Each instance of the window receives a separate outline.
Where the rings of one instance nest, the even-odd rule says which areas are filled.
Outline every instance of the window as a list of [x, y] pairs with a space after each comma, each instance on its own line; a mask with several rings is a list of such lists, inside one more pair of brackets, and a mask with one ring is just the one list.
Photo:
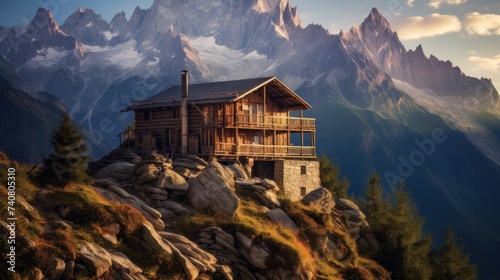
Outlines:
[[252, 145], [253, 144], [258, 145], [263, 145], [263, 137], [259, 135], [255, 135], [253, 141]]
[[147, 121], [151, 120], [152, 114], [151, 110], [146, 110], [144, 113], [144, 120]]
[[307, 174], [307, 169], [305, 165], [302, 165], [301, 168], [301, 174]]
[[301, 196], [305, 196], [307, 194], [307, 190], [306, 187], [301, 187]]

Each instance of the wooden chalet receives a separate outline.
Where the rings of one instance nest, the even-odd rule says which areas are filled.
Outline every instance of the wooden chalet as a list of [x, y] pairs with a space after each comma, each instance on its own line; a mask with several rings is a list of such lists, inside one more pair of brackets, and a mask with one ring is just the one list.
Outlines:
[[[278, 157], [297, 158], [316, 158], [315, 143], [315, 119], [302, 117], [302, 111], [312, 107], [275, 77], [269, 77], [231, 81], [195, 84], [187, 86], [187, 72], [183, 72], [182, 80], [186, 83], [180, 86], [174, 86], [147, 99], [139, 101], [133, 101], [126, 111], [135, 111], [134, 147], [144, 150], [153, 150], [173, 156], [192, 154], [205, 157], [230, 158], [244, 156], [269, 159]], [[186, 103], [186, 121], [183, 127], [183, 103]], [[298, 111], [297, 117], [292, 117], [292, 111]], [[129, 140], [133, 137], [129, 134], [124, 138]], [[183, 98], [183, 87], [186, 91]]]
[[275, 180], [283, 186], [286, 195], [291, 199], [300, 199], [308, 192], [320, 187], [319, 172], [319, 164], [316, 157], [315, 140], [315, 119], [303, 117], [302, 111], [312, 107], [275, 77], [269, 77], [188, 85], [188, 72], [183, 70], [181, 86], [174, 86], [147, 99], [133, 102], [125, 111], [135, 111], [135, 130], [120, 134], [121, 145], [131, 147], [145, 151], [157, 151], [171, 158], [189, 155], [195, 155], [208, 159], [216, 159], [220, 161], [238, 160], [246, 165], [251, 175]]

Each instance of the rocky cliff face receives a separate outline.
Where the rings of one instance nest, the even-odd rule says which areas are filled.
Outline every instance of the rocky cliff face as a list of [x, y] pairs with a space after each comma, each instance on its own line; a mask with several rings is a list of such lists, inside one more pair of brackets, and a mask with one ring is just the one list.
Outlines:
[[[378, 279], [389, 279], [389, 274], [377, 264], [358, 255], [358, 250], [378, 251], [378, 242], [369, 232], [369, 225], [360, 209], [348, 199], [334, 199], [326, 189], [317, 189], [306, 196], [301, 202], [293, 203], [276, 196], [278, 186], [269, 179], [247, 179], [243, 168], [236, 163], [227, 166], [193, 157], [171, 161], [157, 154], [140, 157], [132, 152], [123, 150], [114, 152], [91, 166], [96, 179], [95, 186], [68, 186], [64, 189], [38, 188], [24, 176], [19, 187], [24, 195], [18, 195], [19, 215], [31, 217], [31, 228], [21, 223], [17, 230], [19, 245], [24, 250], [17, 255], [20, 260], [34, 256], [36, 261], [18, 264], [20, 279], [69, 279], [81, 277], [97, 277], [119, 279], [152, 279], [181, 277], [189, 279], [307, 279], [343, 277], [361, 279], [369, 274]], [[0, 233], [10, 232], [3, 220], [0, 224]], [[4, 155], [0, 155], [2, 165], [13, 165]], [[37, 170], [30, 170], [31, 179], [37, 177]], [[30, 167], [17, 165], [18, 173]], [[311, 219], [327, 221], [324, 225]]]
[[369, 55], [372, 61], [394, 79], [406, 82], [418, 88], [431, 90], [440, 96], [447, 97], [473, 97], [478, 95], [478, 89], [487, 92], [487, 96], [483, 97], [482, 105], [491, 108], [497, 105], [498, 97], [498, 93], [492, 84], [491, 80], [485, 79], [479, 79], [467, 76], [463, 73], [459, 67], [453, 66], [452, 62], [448, 61], [442, 61], [431, 54], [428, 58], [424, 53], [421, 44], [414, 50], [407, 51], [400, 41], [396, 32], [393, 32], [389, 24], [381, 14], [378, 9], [373, 8], [369, 15], [360, 26], [356, 26], [343, 36], [345, 42], [365, 53]]
[[4, 39], [0, 44], [0, 54], [6, 58], [15, 68], [19, 68], [23, 66], [29, 61], [43, 59], [49, 59], [55, 56], [68, 56], [66, 61], [70, 63], [72, 59], [78, 59], [82, 57], [84, 50], [80, 42], [74, 36], [69, 36], [63, 32], [55, 21], [51, 11], [40, 8], [37, 12], [32, 20], [21, 34], [17, 33], [15, 27], [10, 30]]

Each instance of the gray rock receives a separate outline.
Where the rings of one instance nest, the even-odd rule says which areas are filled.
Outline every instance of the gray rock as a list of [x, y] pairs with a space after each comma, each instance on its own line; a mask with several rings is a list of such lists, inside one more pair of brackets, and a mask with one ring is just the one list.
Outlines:
[[81, 263], [84, 263], [87, 268], [92, 275], [98, 277], [102, 275], [109, 270], [112, 264], [111, 259], [107, 251], [100, 246], [94, 243], [84, 242], [77, 250], [78, 257], [77, 260], [80, 260]]
[[168, 199], [168, 195], [158, 194], [150, 194], [150, 198], [154, 200], [165, 201]]
[[179, 167], [183, 167], [194, 170], [201, 171], [205, 169], [207, 165], [206, 164], [202, 164], [196, 161], [193, 161], [188, 159], [184, 159], [178, 158], [180, 159], [175, 159], [172, 164], [174, 168]]
[[335, 199], [336, 204], [336, 208], [340, 210], [359, 210], [359, 208], [355, 203], [350, 200], [342, 198], [339, 198]]
[[99, 170], [94, 177], [98, 179], [111, 178], [118, 181], [127, 181], [131, 179], [134, 171], [134, 164], [124, 161], [118, 161], [113, 163], [112, 163], [105, 167]]
[[193, 264], [197, 265], [196, 261], [200, 261], [203, 267], [197, 267], [202, 271], [213, 270], [212, 265], [216, 263], [217, 259], [211, 254], [205, 251], [196, 244], [185, 237], [181, 235], [176, 234], [167, 232], [159, 232], [159, 233], [165, 241], [165, 239], [172, 243], [184, 255], [189, 258]]
[[225, 215], [229, 217], [233, 216], [239, 206], [239, 202], [238, 198], [234, 192], [234, 181], [231, 175], [225, 170], [223, 166], [216, 162], [212, 162], [198, 177], [189, 179], [188, 183], [189, 187], [186, 195], [191, 206], [199, 210], [203, 210], [208, 209]]
[[277, 208], [267, 212], [266, 215], [268, 217], [274, 222], [288, 228], [292, 230], [293, 232], [298, 233], [299, 229], [297, 225], [295, 223], [284, 211], [279, 208]]
[[161, 203], [163, 208], [170, 210], [174, 212], [178, 215], [186, 215], [191, 213], [192, 212], [180, 204], [176, 202], [168, 201], [164, 201]]
[[265, 178], [261, 178], [260, 180], [262, 185], [267, 188], [275, 191], [276, 193], [280, 189], [276, 182], [270, 179]]
[[[259, 190], [255, 192], [255, 193], [263, 205], [268, 208], [273, 209], [277, 207], [280, 207], [281, 205], [276, 194], [267, 188], [265, 191]], [[252, 188], [259, 187], [256, 185], [252, 185]]]
[[178, 174], [182, 176], [187, 179], [191, 178], [196, 177], [202, 172], [200, 171], [191, 169], [179, 166], [177, 166], [172, 169], [174, 171]]
[[155, 186], [159, 188], [175, 191], [187, 191], [188, 187], [189, 187], [186, 181], [182, 176], [175, 172], [169, 169], [167, 169], [160, 173], [159, 179], [155, 182]]
[[160, 171], [158, 167], [157, 167], [153, 164], [145, 164], [138, 167], [135, 172], [138, 176], [137, 183], [140, 184], [151, 182], [157, 179], [159, 175]]
[[162, 220], [166, 221], [168, 220], [177, 218], [177, 217], [176, 213], [170, 210], [162, 208], [160, 208], [157, 210], [161, 213], [162, 217]]
[[233, 280], [233, 275], [232, 270], [229, 266], [221, 265], [216, 265], [215, 268], [217, 273], [219, 273], [223, 279], [229, 280]]
[[248, 180], [250, 177], [243, 167], [238, 163], [232, 163], [234, 164], [227, 165], [233, 172], [234, 173], [234, 177], [240, 179]]
[[146, 193], [153, 194], [168, 195], [168, 191], [165, 189], [160, 188], [153, 186], [144, 186], [144, 190]]
[[162, 217], [160, 213], [156, 210], [149, 206], [143, 203], [141, 204], [141, 208], [155, 218], [160, 219]]
[[335, 202], [332, 198], [332, 195], [330, 191], [325, 188], [319, 188], [309, 193], [300, 201], [304, 204], [311, 207], [323, 212], [330, 213], [331, 213], [331, 211], [335, 206]]
[[210, 164], [201, 158], [194, 155], [187, 155], [185, 158], [198, 163], [205, 166], [209, 166], [207, 165]]
[[176, 247], [172, 245], [173, 250], [173, 254], [176, 259], [176, 260], [180, 262], [183, 269], [186, 274], [187, 278], [191, 280], [198, 278], [199, 272], [198, 268], [192, 264], [190, 260], [181, 253]]
[[268, 269], [267, 265], [266, 264], [267, 260], [270, 255], [269, 249], [265, 245], [264, 243], [259, 242], [255, 242], [255, 239], [250, 248], [247, 252], [247, 255], [244, 255], [251, 264], [255, 267], [261, 269]]
[[366, 217], [366, 216], [361, 210], [357, 209], [358, 210], [343, 210], [344, 213], [350, 216], [350, 218], [356, 218], [353, 220], [357, 221], [361, 221], [365, 219]]
[[141, 268], [136, 265], [124, 254], [120, 252], [116, 251], [109, 250], [108, 252], [110, 256], [112, 263], [112, 267], [116, 270], [120, 271], [124, 271], [127, 273], [133, 274], [142, 273], [143, 271]]
[[142, 240], [149, 246], [145, 249], [150, 249], [156, 252], [170, 254], [172, 254], [172, 250], [170, 246], [166, 245], [162, 240], [162, 238], [156, 231], [150, 223], [146, 222], [142, 225], [141, 232], [141, 234]]

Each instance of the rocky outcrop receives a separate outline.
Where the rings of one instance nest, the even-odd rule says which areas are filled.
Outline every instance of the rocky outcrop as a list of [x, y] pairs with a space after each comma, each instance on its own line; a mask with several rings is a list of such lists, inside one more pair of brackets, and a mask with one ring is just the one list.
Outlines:
[[235, 182], [236, 182], [236, 187], [240, 189], [243, 193], [249, 191], [251, 191], [255, 196], [260, 204], [268, 208], [272, 209], [282, 206], [278, 198], [277, 193], [279, 189], [278, 185], [272, 180], [268, 179], [255, 178], [251, 179], [237, 178]]
[[219, 163], [214, 161], [209, 164], [197, 177], [188, 180], [189, 187], [186, 196], [191, 206], [198, 210], [210, 210], [231, 217], [235, 214], [239, 204], [239, 200], [234, 191], [234, 183], [233, 174], [226, 168]]
[[269, 210], [266, 214], [266, 215], [269, 219], [275, 223], [287, 228], [291, 230], [296, 233], [300, 232], [298, 227], [292, 219], [282, 210], [279, 208], [275, 208], [277, 209]]
[[310, 207], [326, 213], [331, 213], [332, 210], [335, 206], [335, 201], [333, 200], [331, 192], [324, 188], [319, 188], [307, 194], [301, 201], [304, 204]]
[[339, 198], [335, 199], [336, 207], [342, 213], [348, 217], [348, 226], [351, 237], [355, 240], [362, 251], [366, 253], [375, 253], [379, 250], [380, 246], [379, 242], [371, 232], [370, 230], [368, 221], [366, 220], [366, 216], [359, 208], [355, 203], [347, 199]]
[[128, 204], [139, 210], [154, 227], [155, 229], [160, 230], [164, 229], [164, 224], [161, 219], [162, 217], [161, 213], [149, 206], [145, 202], [116, 185], [112, 182], [108, 180], [104, 179], [95, 180], [96, 187], [94, 189], [108, 199], [112, 201], [117, 201], [121, 203]]
[[[141, 268], [136, 265], [125, 255], [123, 253], [111, 250], [107, 250], [94, 243], [84, 242], [78, 249], [76, 263], [81, 265], [73, 266], [90, 273], [91, 276], [99, 277], [105, 274], [114, 274], [121, 275], [122, 279], [147, 279], [140, 274], [143, 272]], [[60, 274], [65, 273], [69, 278], [73, 273], [70, 271], [65, 271], [64, 268]]]

